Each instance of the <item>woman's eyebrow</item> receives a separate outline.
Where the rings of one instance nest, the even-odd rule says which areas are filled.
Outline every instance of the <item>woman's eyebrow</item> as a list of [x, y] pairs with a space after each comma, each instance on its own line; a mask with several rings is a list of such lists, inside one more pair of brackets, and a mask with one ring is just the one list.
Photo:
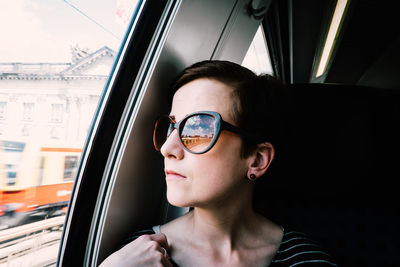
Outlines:
[[173, 115], [169, 114], [168, 116], [172, 119], [173, 123], [176, 123], [177, 122], [175, 116], [176, 115]]

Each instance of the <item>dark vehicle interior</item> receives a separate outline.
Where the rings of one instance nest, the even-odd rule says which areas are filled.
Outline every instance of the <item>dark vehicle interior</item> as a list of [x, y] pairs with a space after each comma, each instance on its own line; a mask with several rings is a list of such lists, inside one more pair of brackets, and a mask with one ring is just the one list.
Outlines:
[[326, 247], [341, 266], [397, 266], [399, 211], [397, 200], [400, 154], [399, 128], [400, 120], [400, 32], [395, 1], [348, 0], [326, 67], [321, 75], [316, 75], [328, 30], [337, 2], [333, 0], [267, 1], [238, 0], [206, 1], [189, 0], [177, 1], [157, 1], [143, 1], [139, 3], [107, 85], [107, 93], [99, 107], [99, 114], [87, 143], [69, 210], [58, 262], [60, 266], [96, 266], [115, 249], [128, 233], [171, 220], [188, 210], [170, 206], [166, 200], [162, 157], [152, 148], [153, 123], [158, 114], [169, 113], [166, 98], [169, 81], [184, 67], [203, 59], [222, 59], [241, 63], [259, 25], [262, 24], [274, 73], [290, 88], [292, 99], [287, 133], [277, 153], [277, 158], [266, 177], [256, 187], [255, 206], [259, 212], [287, 228], [305, 232]]

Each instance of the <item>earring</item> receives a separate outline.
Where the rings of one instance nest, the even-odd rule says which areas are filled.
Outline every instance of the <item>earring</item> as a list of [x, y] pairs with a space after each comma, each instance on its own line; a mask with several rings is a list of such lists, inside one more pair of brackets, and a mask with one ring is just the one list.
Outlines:
[[248, 176], [249, 180], [253, 181], [257, 178], [255, 174], [250, 174], [249, 178]]

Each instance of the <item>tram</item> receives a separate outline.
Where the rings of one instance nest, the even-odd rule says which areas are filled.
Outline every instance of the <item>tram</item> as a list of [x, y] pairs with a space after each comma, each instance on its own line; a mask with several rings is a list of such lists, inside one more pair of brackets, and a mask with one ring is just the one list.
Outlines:
[[0, 227], [4, 229], [37, 220], [64, 214], [68, 205], [77, 168], [82, 149], [80, 148], [52, 146], [38, 146], [34, 144], [22, 141], [1, 140], [0, 143], [0, 182]]

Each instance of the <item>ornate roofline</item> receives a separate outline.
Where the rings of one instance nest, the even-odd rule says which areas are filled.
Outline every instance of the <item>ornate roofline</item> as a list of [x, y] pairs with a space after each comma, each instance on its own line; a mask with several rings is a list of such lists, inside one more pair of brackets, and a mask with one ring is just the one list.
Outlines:
[[60, 73], [62, 74], [66, 74], [66, 73], [70, 74], [75, 73], [82, 70], [87, 68], [91, 64], [105, 56], [107, 56], [114, 57], [116, 53], [112, 50], [106, 46], [105, 46], [92, 53], [73, 64], [69, 67]]
[[57, 75], [46, 75], [24, 74], [0, 74], [0, 80], [106, 80], [108, 77], [108, 75], [72, 75], [69, 74], [65, 75], [55, 74]]
[[105, 46], [81, 59], [74, 63], [22, 63], [18, 62], [10, 63], [0, 63], [0, 80], [104, 80], [108, 78], [108, 75], [79, 74], [81, 71], [86, 69], [92, 65], [92, 64], [106, 56], [115, 57], [116, 53], [111, 49]]

